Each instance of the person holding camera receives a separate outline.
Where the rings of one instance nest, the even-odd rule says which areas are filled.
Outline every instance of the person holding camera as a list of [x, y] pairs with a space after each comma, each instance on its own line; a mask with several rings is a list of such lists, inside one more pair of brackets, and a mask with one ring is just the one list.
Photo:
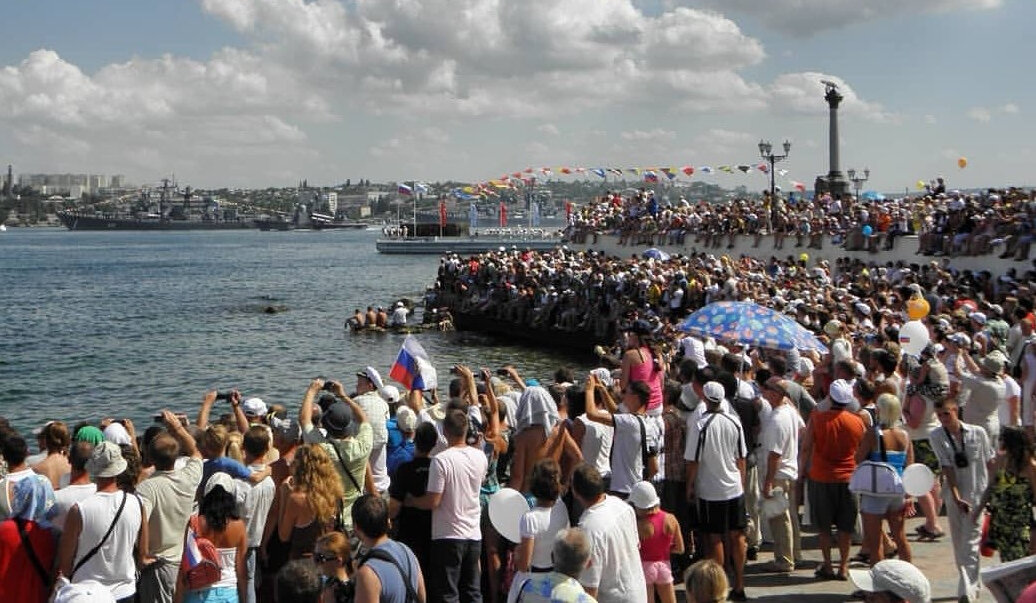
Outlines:
[[628, 497], [634, 484], [642, 480], [651, 480], [658, 470], [658, 456], [663, 435], [657, 422], [647, 420], [645, 415], [651, 394], [651, 387], [643, 381], [632, 381], [627, 384], [622, 400], [629, 412], [613, 414], [597, 405], [596, 398], [600, 381], [592, 372], [588, 377], [586, 389], [586, 415], [591, 421], [614, 427], [610, 462], [611, 476], [609, 493], [624, 500]]
[[982, 427], [965, 423], [960, 420], [957, 401], [951, 396], [936, 405], [936, 414], [941, 425], [930, 432], [930, 442], [939, 461], [944, 478], [943, 493], [956, 563], [959, 569], [958, 596], [961, 601], [978, 601], [981, 526], [978, 517], [972, 515], [973, 509], [977, 508], [988, 485], [988, 465], [996, 456], [987, 433]]

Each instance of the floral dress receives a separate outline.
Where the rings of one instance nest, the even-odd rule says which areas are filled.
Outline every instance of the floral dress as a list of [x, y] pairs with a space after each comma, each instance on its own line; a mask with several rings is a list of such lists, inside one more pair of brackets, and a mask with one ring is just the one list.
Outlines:
[[989, 541], [999, 552], [1002, 563], [1028, 556], [1032, 501], [1031, 486], [1026, 476], [1013, 474], [1001, 468], [996, 473], [988, 507], [992, 512], [989, 534]]

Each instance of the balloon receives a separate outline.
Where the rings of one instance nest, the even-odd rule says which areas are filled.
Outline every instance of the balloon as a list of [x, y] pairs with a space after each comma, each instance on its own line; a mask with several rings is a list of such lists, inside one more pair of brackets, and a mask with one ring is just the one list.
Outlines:
[[902, 475], [902, 480], [905, 492], [911, 496], [918, 497], [923, 495], [931, 490], [935, 482], [935, 477], [931, 469], [922, 463], [914, 463], [905, 468]]
[[528, 502], [519, 491], [509, 488], [503, 488], [490, 497], [488, 507], [490, 519], [493, 526], [499, 534], [516, 544], [520, 542], [519, 524], [522, 516], [530, 509]]
[[872, 235], [873, 233], [873, 229], [871, 225], [865, 225], [862, 229], [862, 233], [863, 235], [868, 237]]
[[801, 262], [805, 263], [809, 261], [809, 255], [806, 253], [802, 253], [799, 258]]
[[913, 320], [904, 324], [899, 331], [899, 342], [902, 352], [916, 357], [929, 343], [930, 337], [926, 327], [919, 321]]
[[926, 186], [926, 183], [922, 180], [918, 180], [916, 185], [918, 190], [924, 190]]
[[927, 316], [930, 311], [930, 305], [922, 296], [912, 296], [907, 303], [907, 314], [911, 321], [918, 321]]
[[961, 157], [957, 160], [957, 164], [960, 169], [964, 169], [967, 165], [968, 161], [966, 157]]

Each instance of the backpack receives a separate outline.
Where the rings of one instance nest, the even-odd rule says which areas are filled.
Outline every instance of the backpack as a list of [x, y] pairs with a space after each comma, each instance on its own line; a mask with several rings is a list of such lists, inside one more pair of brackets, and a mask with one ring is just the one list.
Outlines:
[[901, 477], [894, 467], [888, 463], [884, 442], [880, 428], [876, 428], [875, 432], [879, 445], [882, 462], [868, 460], [861, 462], [853, 473], [849, 485], [849, 489], [852, 493], [883, 497], [902, 497], [905, 493]]
[[184, 570], [184, 581], [189, 590], [197, 590], [208, 587], [218, 582], [222, 575], [222, 561], [218, 550], [210, 540], [197, 534], [197, 526], [198, 516], [192, 516], [189, 522], [181, 565]]

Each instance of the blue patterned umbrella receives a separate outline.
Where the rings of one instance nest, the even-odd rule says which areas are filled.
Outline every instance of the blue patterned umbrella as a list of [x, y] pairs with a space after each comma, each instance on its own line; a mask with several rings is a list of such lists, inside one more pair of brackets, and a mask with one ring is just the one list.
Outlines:
[[822, 353], [827, 353], [827, 348], [809, 331], [790, 317], [774, 310], [751, 302], [740, 302], [723, 301], [710, 304], [691, 314], [680, 326], [680, 330], [702, 337], [712, 337], [718, 340], [769, 349], [786, 350], [794, 349], [803, 350], [817, 349]]

